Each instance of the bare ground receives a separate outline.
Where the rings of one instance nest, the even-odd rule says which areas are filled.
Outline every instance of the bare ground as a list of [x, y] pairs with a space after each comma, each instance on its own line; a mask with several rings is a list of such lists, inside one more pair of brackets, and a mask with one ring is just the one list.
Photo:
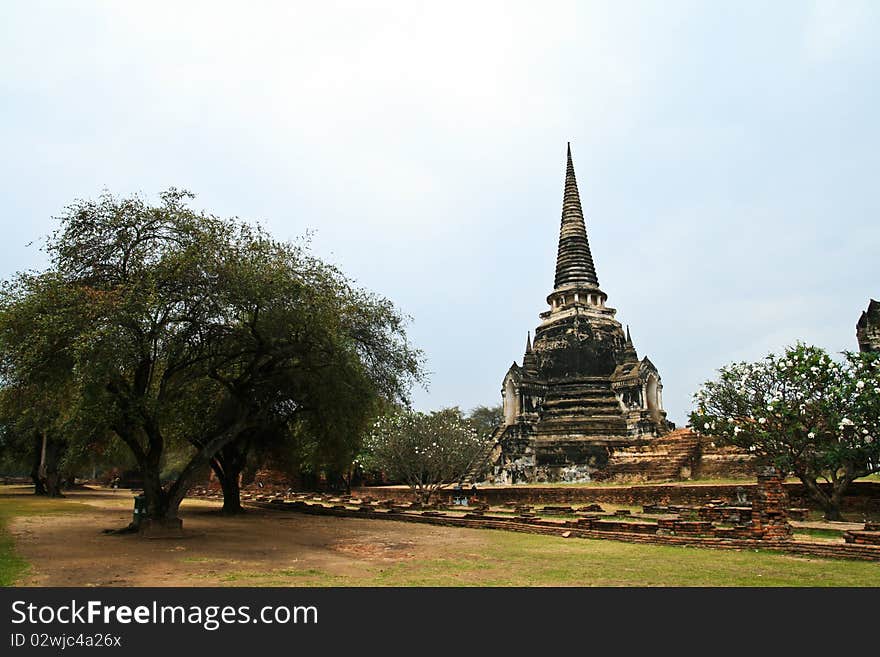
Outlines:
[[130, 491], [73, 491], [69, 500], [89, 505], [87, 509], [74, 514], [32, 516], [14, 518], [10, 528], [18, 554], [33, 565], [17, 584], [25, 586], [166, 586], [259, 585], [357, 584], [359, 577], [367, 578], [386, 567], [412, 559], [456, 558], [479, 552], [486, 538], [481, 531], [363, 519], [339, 519], [276, 511], [249, 510], [244, 516], [227, 517], [219, 514], [217, 503], [187, 499], [182, 508], [185, 537], [179, 538], [144, 539], [134, 535], [105, 535], [101, 529], [125, 527], [131, 517], [132, 500]]

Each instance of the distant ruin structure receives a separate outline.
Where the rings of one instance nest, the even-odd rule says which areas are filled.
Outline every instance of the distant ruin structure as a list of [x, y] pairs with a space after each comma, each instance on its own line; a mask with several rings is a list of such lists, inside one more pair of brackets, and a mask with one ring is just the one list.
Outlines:
[[880, 352], [880, 302], [871, 299], [866, 310], [862, 312], [856, 326], [856, 334], [859, 347], [861, 352]]
[[661, 374], [647, 357], [639, 358], [630, 333], [615, 318], [616, 310], [606, 305], [608, 296], [600, 287], [588, 238], [569, 144], [567, 158], [560, 232], [554, 286], [546, 300], [550, 309], [540, 314], [541, 322], [535, 330], [533, 342], [528, 334], [521, 366], [514, 361], [504, 377], [502, 387], [504, 422], [495, 436], [501, 450], [494, 465], [498, 480], [507, 482], [530, 481], [586, 480], [606, 465], [614, 449], [642, 446], [674, 429], [663, 408]]

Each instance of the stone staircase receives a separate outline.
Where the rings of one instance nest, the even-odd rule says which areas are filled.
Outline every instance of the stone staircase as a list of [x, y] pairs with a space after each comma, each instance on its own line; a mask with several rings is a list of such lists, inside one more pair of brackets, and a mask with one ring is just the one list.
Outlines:
[[676, 430], [664, 436], [652, 440], [649, 445], [619, 449], [613, 453], [606, 466], [596, 477], [605, 480], [614, 478], [627, 479], [664, 480], [687, 478], [695, 475], [699, 463], [701, 451], [701, 438], [687, 428]]
[[617, 399], [607, 379], [599, 378], [588, 378], [577, 382], [555, 385], [544, 401], [542, 419], [538, 428], [539, 433], [569, 432], [573, 422], [577, 423], [579, 431], [591, 436], [619, 436], [627, 434], [626, 422]]
[[498, 425], [492, 432], [487, 439], [482, 449], [475, 458], [470, 468], [462, 478], [460, 483], [470, 485], [483, 480], [483, 476], [485, 472], [491, 464], [489, 462], [500, 435], [504, 428], [504, 425]]

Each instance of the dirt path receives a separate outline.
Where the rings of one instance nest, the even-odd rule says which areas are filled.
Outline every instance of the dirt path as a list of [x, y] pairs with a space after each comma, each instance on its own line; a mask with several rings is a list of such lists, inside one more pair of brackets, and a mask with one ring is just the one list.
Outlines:
[[186, 500], [181, 511], [187, 536], [183, 538], [146, 540], [132, 535], [117, 536], [101, 534], [101, 529], [122, 527], [130, 520], [132, 503], [129, 491], [85, 491], [71, 493], [69, 500], [89, 505], [90, 509], [71, 514], [18, 517], [10, 526], [17, 550], [33, 567], [18, 583], [25, 586], [162, 586], [357, 584], [357, 580], [403, 560], [459, 557], [468, 552], [478, 553], [486, 538], [479, 530], [457, 529], [378, 520], [331, 518], [276, 511], [250, 510], [245, 516], [228, 518], [218, 514], [217, 503], [195, 500]]

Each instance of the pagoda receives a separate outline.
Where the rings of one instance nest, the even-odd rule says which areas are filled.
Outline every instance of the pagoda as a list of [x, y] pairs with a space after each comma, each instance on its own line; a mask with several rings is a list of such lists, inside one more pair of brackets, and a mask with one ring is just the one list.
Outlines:
[[662, 383], [658, 370], [647, 357], [639, 358], [630, 333], [615, 318], [616, 310], [606, 305], [608, 296], [600, 287], [588, 238], [569, 144], [554, 286], [546, 300], [550, 309], [542, 313], [532, 341], [528, 334], [521, 366], [514, 362], [503, 379], [502, 389], [504, 421], [496, 433], [495, 479], [512, 483], [527, 481], [583, 481], [602, 469], [615, 449], [636, 447], [668, 433], [674, 426], [667, 421], [662, 402]]
[[862, 312], [856, 326], [856, 333], [860, 351], [865, 352], [880, 352], [880, 302], [870, 298], [869, 304], [866, 310]]

